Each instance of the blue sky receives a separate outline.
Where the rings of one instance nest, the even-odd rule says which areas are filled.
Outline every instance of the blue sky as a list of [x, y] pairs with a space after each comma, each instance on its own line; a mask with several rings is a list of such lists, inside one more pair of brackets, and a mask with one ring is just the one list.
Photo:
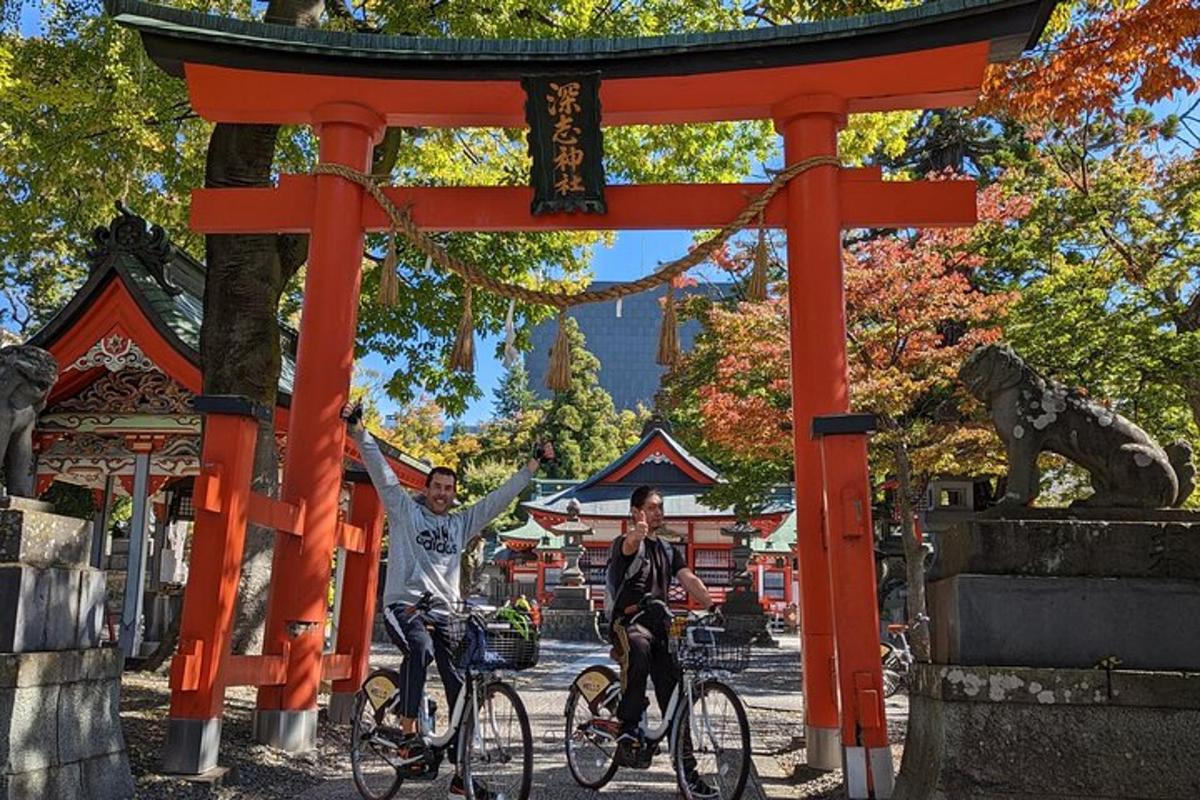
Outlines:
[[[612, 248], [597, 247], [593, 264], [594, 279], [601, 281], [624, 281], [636, 279], [656, 270], [661, 262], [672, 260], [684, 254], [693, 241], [691, 232], [683, 231], [627, 231], [619, 233]], [[483, 394], [469, 405], [467, 412], [459, 419], [466, 424], [474, 424], [491, 417], [492, 393], [503, 373], [503, 367], [494, 354], [499, 337], [476, 337], [476, 380]], [[361, 367], [390, 376], [391, 370], [385, 358], [372, 354], [359, 361]], [[374, 398], [384, 414], [396, 410], [396, 403], [385, 395]], [[704, 274], [701, 268], [691, 273], [697, 275]], [[541, 380], [541, 376], [531, 376], [531, 380]]]

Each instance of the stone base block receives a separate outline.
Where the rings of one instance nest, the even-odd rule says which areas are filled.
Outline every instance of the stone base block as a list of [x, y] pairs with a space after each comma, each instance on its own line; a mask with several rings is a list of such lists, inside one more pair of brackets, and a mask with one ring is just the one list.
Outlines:
[[840, 732], [838, 728], [824, 728], [805, 725], [805, 740], [806, 762], [810, 768], [821, 770], [833, 770], [842, 768], [842, 750], [840, 740]]
[[590, 610], [582, 610], [560, 609], [555, 607], [543, 609], [541, 623], [541, 635], [546, 638], [573, 641], [602, 641], [597, 626], [597, 612]]
[[1135, 798], [1139, 800], [1175, 800], [1200, 796], [1200, 673], [1177, 673], [936, 665], [916, 665], [912, 678], [908, 737], [893, 800], [1098, 800], [1106, 798]]
[[163, 761], [163, 771], [167, 773], [187, 775], [198, 775], [205, 774], [216, 768], [219, 752], [221, 725], [221, 718], [200, 719], [170, 718], [168, 722], [167, 737]]
[[119, 717], [120, 674], [124, 663], [119, 651], [106, 649], [0, 654], [0, 787], [0, 799], [44, 797], [84, 797], [102, 800], [132, 797], [134, 792]]
[[1123, 669], [1200, 670], [1200, 581], [1133, 578], [1046, 577], [961, 574], [929, 585], [930, 614], [933, 620], [933, 661], [945, 664], [1091, 668], [1110, 656], [1118, 658]]
[[91, 568], [39, 567], [17, 564], [2, 564], [0, 568], [0, 652], [17, 653], [36, 651], [67, 650], [96, 647], [99, 643], [103, 615], [106, 577], [103, 571]]
[[556, 610], [589, 611], [593, 609], [589, 587], [578, 587], [560, 586], [555, 588], [553, 601], [549, 604], [549, 608]]
[[254, 736], [257, 741], [289, 752], [304, 752], [316, 748], [317, 716], [317, 709], [300, 711], [282, 710], [256, 710], [254, 717]]
[[1200, 513], [1176, 510], [1094, 509], [1037, 509], [1029, 508], [987, 512], [959, 524], [938, 536], [938, 558], [929, 578], [935, 580], [965, 573], [975, 574], [1069, 577], [1108, 577], [1200, 580]]
[[90, 564], [91, 521], [27, 508], [22, 506], [15, 508], [0, 508], [0, 562], [24, 564], [34, 566], [86, 567]]

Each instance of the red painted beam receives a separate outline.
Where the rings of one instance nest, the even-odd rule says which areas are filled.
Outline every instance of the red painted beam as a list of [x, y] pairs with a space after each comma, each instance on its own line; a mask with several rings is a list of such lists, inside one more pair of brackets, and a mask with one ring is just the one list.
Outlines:
[[298, 504], [289, 503], [256, 493], [251, 493], [249, 505], [249, 518], [251, 522], [272, 529], [297, 535], [303, 535], [305, 514], [303, 500]]
[[[609, 212], [604, 215], [570, 214], [531, 215], [529, 208], [533, 190], [528, 187], [393, 187], [385, 191], [396, 205], [409, 208], [418, 226], [427, 231], [633, 230], [697, 230], [718, 228], [734, 219], [765, 184], [672, 184], [658, 185], [610, 186], [605, 191]], [[841, 217], [844, 227], [912, 227], [969, 225], [975, 223], [975, 181], [881, 181], [876, 170], [842, 170]], [[308, 232], [311, 228], [315, 179], [310, 176], [283, 176], [279, 188], [199, 189], [192, 192], [191, 228], [202, 233]], [[365, 199], [363, 213], [364, 227], [375, 232], [387, 229], [384, 212], [372, 198]], [[786, 199], [781, 191], [769, 204], [764, 217], [767, 227], [782, 228], [786, 219]]]
[[353, 653], [326, 653], [322, 656], [321, 667], [321, 681], [328, 681], [343, 680], [350, 676], [353, 666]]
[[221, 681], [227, 686], [249, 686], [280, 685], [286, 682], [287, 654], [282, 655], [230, 655], [225, 663]]
[[363, 553], [366, 546], [366, 534], [363, 528], [343, 521], [338, 523], [337, 538], [337, 544], [348, 552], [353, 553]]
[[[984, 41], [940, 48], [856, 59], [757, 69], [718, 71], [703, 74], [610, 79], [601, 82], [602, 125], [675, 124], [771, 118], [773, 106], [797, 94], [831, 94], [845, 98], [849, 113], [970, 105], [976, 101], [988, 60], [990, 43]], [[525, 95], [517, 80], [431, 80], [353, 77], [246, 70], [187, 63], [185, 70], [192, 107], [204, 118], [216, 122], [312, 124], [315, 109], [329, 102], [351, 102], [371, 108], [385, 118], [389, 126], [523, 128]]]

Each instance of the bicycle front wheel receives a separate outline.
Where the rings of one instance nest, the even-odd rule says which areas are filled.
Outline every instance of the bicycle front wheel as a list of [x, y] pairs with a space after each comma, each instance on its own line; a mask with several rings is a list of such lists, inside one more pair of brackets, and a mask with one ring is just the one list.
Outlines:
[[[736, 800], [741, 797], [749, 774], [751, 757], [749, 724], [744, 706], [734, 690], [719, 681], [707, 681], [692, 690], [690, 697], [685, 696], [675, 719], [672, 758], [680, 788], [686, 800]], [[686, 685], [680, 685], [680, 691], [686, 691]]]
[[615, 758], [617, 749], [616, 740], [619, 724], [615, 717], [601, 718], [593, 714], [587, 698], [574, 685], [568, 695], [564, 740], [568, 767], [575, 781], [584, 788], [598, 790], [609, 782], [618, 768]]
[[402, 779], [395, 765], [399, 757], [394, 748], [385, 743], [379, 735], [380, 724], [377, 720], [377, 712], [366, 691], [360, 690], [356, 696], [351, 732], [350, 758], [354, 783], [360, 794], [367, 800], [390, 800], [400, 788]]
[[487, 685], [481, 698], [476, 698], [477, 712], [463, 721], [461, 768], [467, 800], [484, 800], [480, 793], [490, 800], [528, 800], [532, 777], [533, 741], [527, 712], [516, 690], [508, 683], [494, 682]]

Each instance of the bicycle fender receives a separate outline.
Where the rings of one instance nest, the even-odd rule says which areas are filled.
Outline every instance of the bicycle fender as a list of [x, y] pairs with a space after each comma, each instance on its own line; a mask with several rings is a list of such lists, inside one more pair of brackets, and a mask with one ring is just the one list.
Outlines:
[[391, 698], [400, 685], [400, 677], [397, 671], [389, 669], [378, 669], [371, 673], [363, 684], [363, 689], [373, 709], [377, 710]]
[[[620, 682], [617, 674], [610, 668], [604, 665], [594, 665], [582, 671], [575, 679], [571, 685], [563, 711], [565, 717], [571, 706], [573, 692], [582, 695], [589, 705], [589, 707], [604, 695], [609, 686], [615, 682]], [[597, 709], [593, 708], [591, 712], [596, 713]]]

